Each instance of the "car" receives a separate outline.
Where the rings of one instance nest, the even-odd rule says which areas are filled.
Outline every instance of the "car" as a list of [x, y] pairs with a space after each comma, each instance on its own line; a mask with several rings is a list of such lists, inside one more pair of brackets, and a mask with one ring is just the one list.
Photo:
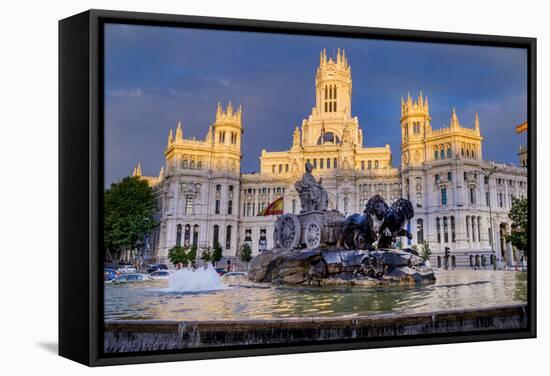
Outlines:
[[222, 275], [222, 279], [243, 278], [247, 278], [247, 275], [249, 275], [245, 272], [233, 271], [235, 272], [228, 272]]
[[104, 268], [104, 281], [109, 282], [115, 279], [119, 274], [114, 268]]
[[112, 283], [116, 284], [121, 283], [127, 283], [142, 282], [147, 281], [152, 279], [146, 274], [138, 273], [128, 273], [126, 274], [122, 274], [113, 280]]
[[168, 279], [169, 279], [171, 274], [169, 271], [165, 270], [158, 270], [151, 273], [150, 274], [151, 279], [155, 280]]
[[222, 276], [227, 273], [224, 268], [216, 268], [215, 270], [218, 275], [221, 276]]
[[152, 264], [148, 265], [147, 273], [151, 273], [158, 270], [168, 270], [168, 268], [166, 264]]
[[136, 273], [137, 271], [135, 267], [131, 265], [123, 265], [119, 267], [118, 270], [121, 274]]

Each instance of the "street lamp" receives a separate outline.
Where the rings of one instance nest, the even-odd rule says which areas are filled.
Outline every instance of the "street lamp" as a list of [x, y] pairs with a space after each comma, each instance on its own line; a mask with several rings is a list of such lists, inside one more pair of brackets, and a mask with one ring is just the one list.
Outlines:
[[490, 179], [493, 174], [497, 171], [497, 167], [493, 165], [489, 168], [482, 168], [481, 172], [487, 180], [487, 191], [489, 194], [488, 198], [488, 202], [490, 218], [491, 234], [490, 232], [491, 237], [490, 241], [491, 245], [492, 253], [495, 258], [494, 268], [496, 268], [496, 256], [494, 246], [494, 229], [492, 213], [492, 204], [490, 186]]

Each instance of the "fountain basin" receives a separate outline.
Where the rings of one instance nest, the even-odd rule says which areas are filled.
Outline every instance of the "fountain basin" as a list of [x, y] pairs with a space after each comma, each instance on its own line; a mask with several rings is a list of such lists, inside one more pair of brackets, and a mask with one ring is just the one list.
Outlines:
[[387, 337], [403, 337], [407, 336], [472, 332], [492, 330], [508, 330], [526, 328], [528, 323], [526, 304], [517, 304], [478, 309], [444, 310], [434, 312], [401, 314], [379, 314], [359, 317], [279, 319], [259, 320], [217, 320], [195, 321], [144, 320], [130, 320], [106, 321], [104, 325], [104, 350], [108, 353], [182, 349], [208, 347], [222, 347], [240, 345], [266, 345], [316, 343], [333, 340], [364, 340]]

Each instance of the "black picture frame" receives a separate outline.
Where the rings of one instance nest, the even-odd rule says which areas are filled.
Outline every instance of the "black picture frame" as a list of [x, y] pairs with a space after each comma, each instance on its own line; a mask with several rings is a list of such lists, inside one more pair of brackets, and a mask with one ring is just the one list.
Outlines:
[[[59, 355], [90, 366], [251, 356], [436, 344], [528, 338], [536, 338], [536, 84], [536, 39], [532, 38], [436, 32], [251, 20], [100, 10], [90, 10], [59, 21], [59, 278]], [[528, 153], [529, 161], [528, 178], [530, 234], [529, 239], [528, 300], [527, 307], [528, 329], [517, 330], [387, 338], [374, 340], [346, 341], [269, 346], [243, 346], [219, 349], [193, 349], [184, 351], [135, 353], [122, 355], [104, 354], [102, 350], [103, 321], [102, 256], [99, 251], [102, 237], [101, 215], [103, 184], [103, 25], [108, 22], [291, 34], [337, 36], [343, 37], [526, 48], [528, 52]]]

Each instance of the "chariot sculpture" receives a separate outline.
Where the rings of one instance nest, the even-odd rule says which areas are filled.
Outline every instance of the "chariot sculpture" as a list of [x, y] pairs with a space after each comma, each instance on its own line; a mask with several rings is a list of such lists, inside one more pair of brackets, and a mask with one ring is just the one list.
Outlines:
[[313, 166], [308, 161], [305, 166], [305, 172], [301, 180], [295, 182], [295, 188], [299, 195], [302, 208], [300, 214], [284, 214], [279, 217], [274, 226], [274, 242], [277, 247], [286, 251], [299, 248], [316, 249], [322, 246], [339, 249], [370, 249], [379, 248], [383, 249], [391, 247], [391, 243], [399, 236], [407, 236], [410, 240], [411, 234], [403, 227], [414, 215], [414, 210], [409, 200], [399, 198], [389, 207], [380, 195], [372, 196], [366, 204], [363, 214], [352, 214], [346, 218], [336, 210], [328, 210], [328, 195], [322, 184], [322, 179], [316, 180], [312, 174]]

